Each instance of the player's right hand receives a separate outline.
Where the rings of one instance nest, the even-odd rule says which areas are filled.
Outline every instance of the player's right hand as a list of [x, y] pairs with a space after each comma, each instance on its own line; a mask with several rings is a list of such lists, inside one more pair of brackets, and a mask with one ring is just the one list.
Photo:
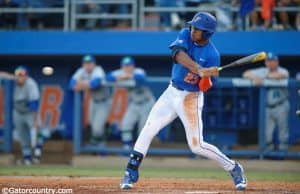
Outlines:
[[198, 70], [198, 75], [202, 77], [215, 77], [219, 75], [219, 72], [217, 67], [210, 67], [208, 68], [202, 68]]

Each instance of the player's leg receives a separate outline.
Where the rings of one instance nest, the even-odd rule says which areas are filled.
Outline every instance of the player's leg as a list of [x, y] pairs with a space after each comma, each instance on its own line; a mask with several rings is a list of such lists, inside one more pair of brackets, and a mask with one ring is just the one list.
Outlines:
[[133, 134], [132, 134], [135, 123], [137, 123], [138, 119], [138, 114], [137, 109], [138, 109], [137, 105], [132, 102], [130, 102], [128, 107], [125, 113], [121, 123], [121, 137], [124, 149], [129, 149], [132, 147], [133, 141]]
[[281, 105], [276, 108], [278, 109], [276, 115], [278, 127], [279, 133], [279, 149], [283, 151], [287, 150], [288, 148], [289, 129], [288, 125], [289, 117], [289, 112], [290, 108], [288, 100]]
[[143, 104], [141, 106], [138, 110], [139, 112], [138, 131], [139, 130], [138, 132], [140, 133], [147, 120], [149, 114], [152, 108], [155, 103], [154, 99], [152, 100], [150, 100]]
[[176, 97], [174, 96], [173, 89], [175, 89], [171, 86], [170, 85], [154, 105], [151, 110], [149, 114], [145, 124], [135, 144], [134, 150], [135, 150], [141, 153], [145, 156], [147, 152], [152, 140], [158, 133], [158, 132], [177, 117], [177, 114], [174, 107], [172, 102], [174, 101]]
[[176, 110], [178, 115], [183, 123], [185, 128], [187, 141], [189, 146], [193, 153], [206, 157], [217, 162], [218, 164], [232, 175], [237, 189], [245, 189], [246, 185], [246, 179], [243, 174], [243, 170], [241, 166], [237, 163], [229, 158], [225, 155], [216, 147], [204, 141], [203, 136], [202, 112], [203, 102], [203, 93], [188, 93], [187, 95], [183, 96], [182, 101]]
[[104, 146], [105, 142], [105, 124], [107, 120], [108, 114], [108, 103], [107, 101], [103, 101], [101, 102], [93, 103], [93, 113], [94, 115], [92, 119], [93, 119], [91, 125], [92, 129], [92, 133], [94, 140], [95, 142], [96, 140], [97, 145], [102, 146]]
[[133, 183], [137, 182], [138, 178], [138, 169], [141, 163], [147, 152], [151, 142], [155, 135], [164, 127], [176, 118], [176, 113], [173, 107], [171, 102], [174, 97], [172, 94], [172, 89], [170, 85], [154, 105], [150, 112], [147, 120], [135, 144], [133, 151], [130, 156], [129, 162], [128, 162], [124, 177], [120, 185], [120, 189], [132, 189]]
[[274, 115], [275, 111], [274, 108], [266, 108], [265, 115], [265, 151], [270, 151], [274, 150], [273, 135], [275, 127], [275, 122]]
[[21, 114], [15, 111], [14, 112], [13, 118], [14, 120], [15, 128], [17, 132], [19, 141], [21, 145], [23, 158], [23, 161], [25, 165], [30, 165], [32, 162], [31, 142], [31, 137], [30, 132], [32, 125], [30, 126], [28, 125], [27, 116]]

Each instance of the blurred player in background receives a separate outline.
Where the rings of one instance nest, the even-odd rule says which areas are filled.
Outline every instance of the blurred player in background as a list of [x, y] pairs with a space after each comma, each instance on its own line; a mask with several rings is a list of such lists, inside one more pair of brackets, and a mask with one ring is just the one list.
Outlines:
[[3, 72], [0, 73], [0, 77], [7, 79], [15, 80], [15, 85], [13, 93], [13, 122], [15, 129], [16, 138], [21, 144], [23, 158], [22, 163], [26, 165], [32, 165], [32, 149], [36, 145], [31, 141], [36, 138], [36, 131], [39, 127], [38, 122], [38, 115], [37, 115], [39, 104], [40, 94], [37, 82], [33, 78], [29, 77], [28, 70], [25, 66], [20, 66], [15, 69], [14, 74]]
[[134, 59], [131, 57], [125, 57], [120, 61], [121, 68], [112, 72], [107, 75], [107, 81], [122, 83], [130, 82], [134, 81], [134, 86], [127, 86], [129, 97], [129, 104], [120, 126], [121, 128], [121, 136], [123, 144], [124, 149], [128, 150], [131, 149], [133, 141], [133, 130], [137, 122], [138, 124], [138, 131], [139, 133], [146, 121], [149, 113], [155, 101], [154, 97], [149, 88], [144, 85], [146, 81], [146, 74], [144, 70], [140, 68], [136, 68]]
[[[266, 113], [265, 130], [266, 150], [274, 150], [275, 148], [273, 141], [273, 133], [276, 126], [278, 127], [279, 133], [279, 150], [287, 150], [288, 146], [288, 142], [289, 130], [288, 125], [289, 111], [290, 107], [288, 99], [288, 87], [272, 87], [267, 90], [266, 109]], [[251, 80], [254, 84], [259, 86], [263, 84], [265, 79], [272, 80], [285, 80], [289, 78], [289, 72], [284, 68], [279, 66], [279, 61], [278, 56], [273, 53], [268, 52], [265, 62], [265, 67], [261, 67], [244, 72], [243, 77]]]
[[139, 174], [138, 169], [147, 152], [152, 140], [159, 131], [178, 116], [183, 123], [188, 144], [192, 152], [198, 155], [204, 156], [217, 162], [225, 170], [230, 173], [234, 182], [236, 189], [241, 190], [246, 188], [247, 182], [241, 165], [225, 156], [218, 148], [204, 141], [203, 135], [202, 111], [204, 100], [203, 92], [208, 90], [212, 85], [211, 77], [218, 76], [218, 67], [220, 64], [220, 56], [218, 51], [210, 40], [210, 38], [216, 30], [217, 22], [215, 17], [208, 13], [204, 12], [199, 12], [193, 17], [192, 21], [188, 22], [191, 28], [185, 28], [181, 30], [176, 40], [170, 46], [174, 63], [173, 63], [171, 83], [152, 108], [145, 125], [140, 134], [136, 142], [132, 152], [122, 181], [120, 185], [120, 189], [131, 189], [134, 183], [138, 181]]
[[95, 145], [104, 146], [105, 142], [105, 124], [107, 119], [109, 106], [109, 92], [108, 88], [101, 86], [105, 80], [105, 73], [101, 66], [96, 65], [96, 61], [94, 57], [90, 55], [87, 55], [82, 58], [82, 66], [75, 72], [70, 81], [69, 86], [72, 90], [77, 91], [87, 91], [87, 90], [91, 92], [91, 97], [89, 109], [89, 120], [91, 127], [92, 131], [92, 135], [90, 143]]

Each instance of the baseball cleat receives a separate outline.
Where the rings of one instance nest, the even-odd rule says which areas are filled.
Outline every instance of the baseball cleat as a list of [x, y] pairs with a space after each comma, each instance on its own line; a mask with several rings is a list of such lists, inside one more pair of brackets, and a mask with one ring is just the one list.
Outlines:
[[243, 168], [240, 164], [236, 162], [235, 165], [234, 169], [231, 171], [230, 172], [231, 175], [234, 183], [237, 190], [245, 190], [247, 185], [247, 180], [245, 176]]
[[127, 172], [126, 170], [125, 175], [122, 180], [120, 184], [120, 189], [124, 189], [125, 190], [134, 188], [133, 187], [133, 181], [131, 179], [128, 170]]

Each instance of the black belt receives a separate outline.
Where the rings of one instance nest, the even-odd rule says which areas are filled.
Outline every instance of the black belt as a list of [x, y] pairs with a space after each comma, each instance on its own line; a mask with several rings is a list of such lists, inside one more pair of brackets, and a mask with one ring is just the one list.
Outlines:
[[198, 91], [192, 90], [187, 90], [180, 87], [175, 84], [177, 83], [171, 82], [172, 87], [173, 87], [180, 91], [194, 92], [200, 92], [197, 90]]
[[186, 91], [184, 89], [179, 87], [173, 82], [171, 82], [172, 87], [177, 88], [175, 89], [182, 91]]

